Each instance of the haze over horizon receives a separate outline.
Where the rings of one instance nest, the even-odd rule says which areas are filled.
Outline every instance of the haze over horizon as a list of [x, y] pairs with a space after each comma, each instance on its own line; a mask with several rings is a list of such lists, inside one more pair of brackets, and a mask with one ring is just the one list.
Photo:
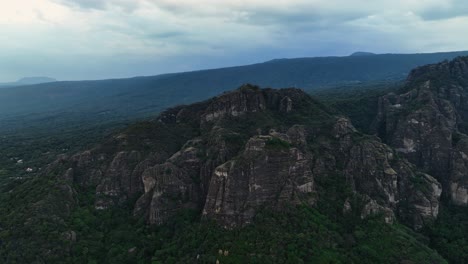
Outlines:
[[467, 50], [468, 36], [463, 33], [468, 22], [468, 3], [460, 0], [443, 1], [431, 0], [424, 1], [408, 0], [391, 1], [385, 0], [368, 2], [364, 0], [344, 1], [305, 0], [253, 1], [177, 0], [38, 0], [33, 2], [26, 0], [0, 2], [0, 69], [0, 82], [13, 81], [26, 76], [48, 76], [61, 80], [120, 78], [250, 64], [280, 58], [327, 56], [345, 56], [357, 51], [365, 51], [377, 53], [416, 53]]

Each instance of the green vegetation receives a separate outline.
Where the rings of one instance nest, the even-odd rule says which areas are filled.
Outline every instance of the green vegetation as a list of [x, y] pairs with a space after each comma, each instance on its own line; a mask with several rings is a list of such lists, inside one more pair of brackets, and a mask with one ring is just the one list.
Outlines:
[[[123, 127], [126, 123], [109, 123], [105, 125], [99, 125], [76, 127], [71, 128], [61, 127], [51, 131], [46, 129], [47, 123], [40, 129], [25, 129], [20, 131], [8, 133], [0, 133], [0, 192], [7, 192], [17, 185], [36, 175], [50, 163], [56, 159], [57, 155], [63, 154], [74, 153], [80, 150], [89, 149], [105, 139], [110, 134], [114, 133]], [[26, 168], [32, 168], [33, 172], [27, 172]]]
[[[333, 220], [317, 210], [305, 206], [284, 208], [281, 213], [265, 210], [257, 216], [252, 224], [238, 229], [226, 230], [211, 222], [199, 219], [199, 212], [185, 210], [162, 227], [150, 227], [132, 216], [130, 208], [125, 206], [104, 211], [98, 211], [88, 205], [92, 196], [86, 196], [86, 192], [82, 190], [79, 205], [72, 214], [56, 227], [46, 222], [40, 222], [21, 232], [31, 232], [30, 240], [15, 241], [11, 236], [22, 235], [5, 231], [0, 232], [0, 259], [7, 263], [96, 263], [197, 263], [215, 263], [217, 259], [222, 263], [398, 263], [406, 261], [417, 263], [446, 263], [439, 255], [427, 247], [425, 239], [402, 225], [388, 225], [378, 218], [355, 221], [348, 219]], [[71, 229], [76, 236], [76, 242], [66, 235]], [[1, 220], [13, 221], [21, 219], [8, 217]], [[50, 250], [50, 254], [43, 253]]]
[[430, 238], [430, 247], [438, 251], [449, 263], [458, 264], [468, 263], [468, 211], [463, 207], [452, 206], [443, 206], [440, 211], [437, 221], [433, 224], [429, 226], [424, 230], [424, 234]]
[[[281, 213], [266, 210], [258, 215], [253, 224], [240, 229], [232, 230], [224, 230], [211, 223], [185, 219], [186, 223], [182, 225], [175, 223], [161, 228], [160, 234], [164, 234], [169, 241], [155, 251], [152, 263], [192, 263], [198, 258], [199, 263], [215, 263], [217, 258], [221, 263], [400, 263], [405, 260], [417, 263], [445, 263], [442, 258], [432, 251], [423, 243], [414, 238], [412, 232], [403, 226], [396, 225], [392, 226], [384, 224], [380, 219], [371, 219], [364, 221], [350, 228], [331, 220], [314, 209], [303, 207], [287, 208]], [[224, 251], [228, 251], [228, 255], [224, 256]], [[219, 255], [220, 249], [223, 253]]]
[[402, 82], [388, 81], [380, 81], [378, 82], [370, 82], [365, 84], [341, 86], [318, 90], [311, 92], [312, 95], [322, 101], [332, 109], [336, 109], [336, 113], [350, 118], [354, 126], [359, 130], [368, 134], [370, 126], [375, 118], [378, 111], [378, 98], [388, 93], [396, 91], [402, 87]]
[[266, 147], [273, 150], [286, 150], [290, 148], [291, 146], [288, 142], [275, 137], [272, 138], [267, 140], [266, 143]]

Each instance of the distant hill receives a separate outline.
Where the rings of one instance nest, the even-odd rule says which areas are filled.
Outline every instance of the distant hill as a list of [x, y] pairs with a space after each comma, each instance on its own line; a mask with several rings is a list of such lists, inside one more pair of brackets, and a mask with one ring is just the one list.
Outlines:
[[56, 82], [57, 80], [52, 78], [46, 77], [24, 77], [15, 82], [5, 83], [0, 83], [0, 88], [5, 87], [10, 87], [26, 85], [31, 85], [45, 83]]
[[52, 78], [46, 77], [24, 77], [17, 81], [17, 83], [22, 84], [26, 84], [24, 85], [31, 84], [38, 84], [43, 83], [56, 82], [57, 80]]
[[193, 103], [208, 98], [246, 83], [250, 83], [272, 88], [289, 87], [303, 88], [307, 91], [321, 90], [337, 86], [386, 81], [390, 82], [403, 80], [412, 68], [461, 56], [468, 55], [468, 51], [421, 54], [384, 54], [369, 56], [324, 57], [285, 59], [279, 59], [251, 65], [153, 76], [93, 81], [76, 81], [56, 82], [2, 89], [0, 91], [0, 130], [29, 126], [36, 124], [45, 125], [49, 128], [64, 125], [70, 126], [80, 123], [92, 124], [106, 122], [113, 120], [122, 120], [153, 115], [170, 106]]
[[350, 55], [351, 56], [369, 56], [376, 55], [375, 53], [367, 52], [357, 51], [359, 52], [355, 52]]

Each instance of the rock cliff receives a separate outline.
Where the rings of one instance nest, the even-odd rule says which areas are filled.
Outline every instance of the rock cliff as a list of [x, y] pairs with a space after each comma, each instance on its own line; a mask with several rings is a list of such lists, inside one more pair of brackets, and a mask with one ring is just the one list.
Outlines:
[[420, 170], [428, 173], [436, 177], [443, 187], [445, 197], [449, 198], [454, 203], [460, 205], [468, 205], [468, 175], [465, 164], [468, 160], [467, 151], [468, 105], [468, 57], [461, 57], [452, 61], [448, 61], [433, 65], [423, 66], [412, 71], [403, 90], [398, 93], [393, 93], [380, 98], [378, 116], [373, 125], [374, 131], [387, 143], [394, 148], [401, 155], [417, 166]]
[[[162, 224], [184, 208], [199, 210], [202, 217], [214, 220], [228, 228], [245, 225], [251, 222], [257, 212], [266, 208], [276, 210], [301, 204], [314, 206], [327, 199], [335, 200], [336, 211], [342, 214], [354, 213], [364, 218], [377, 213], [390, 223], [399, 218], [417, 229], [437, 217], [442, 186], [430, 175], [417, 170], [415, 166], [399, 156], [397, 152], [374, 136], [361, 135], [346, 118], [333, 116], [328, 109], [299, 89], [261, 89], [255, 86], [245, 85], [236, 90], [197, 104], [169, 109], [153, 121], [136, 124], [93, 149], [68, 157], [61, 157], [46, 171], [61, 171], [61, 177], [69, 183], [95, 188], [96, 201], [95, 208], [103, 210], [135, 199], [134, 215], [144, 217], [151, 224]], [[464, 141], [460, 140], [456, 166], [463, 170], [466, 161]], [[326, 184], [333, 178], [345, 187], [336, 199], [328, 188], [334, 187]], [[463, 184], [455, 180], [451, 186], [456, 190], [457, 199], [464, 200]], [[434, 131], [433, 136], [450, 142], [452, 138], [442, 132]], [[455, 126], [439, 117], [434, 125]], [[438, 148], [442, 153], [432, 159], [444, 159], [445, 149], [442, 144]], [[408, 143], [403, 152], [413, 153]], [[408, 138], [405, 142], [416, 141], [416, 135]], [[452, 179], [463, 178], [463, 175], [453, 174]], [[448, 108], [444, 113], [450, 117]]]

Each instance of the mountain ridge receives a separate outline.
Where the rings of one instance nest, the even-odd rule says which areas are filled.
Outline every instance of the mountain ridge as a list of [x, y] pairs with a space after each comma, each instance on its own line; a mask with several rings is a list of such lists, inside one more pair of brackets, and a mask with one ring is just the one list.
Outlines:
[[[182, 104], [188, 104], [207, 99], [225, 91], [231, 90], [245, 83], [254, 83], [264, 87], [280, 88], [285, 87], [299, 87], [309, 91], [350, 84], [355, 85], [377, 81], [396, 82], [404, 79], [411, 69], [417, 66], [452, 58], [464, 54], [468, 55], [468, 52], [397, 55], [393, 54], [376, 55], [372, 56], [307, 58], [289, 59], [244, 66], [153, 76], [93, 81], [69, 81], [2, 89], [0, 93], [0, 124], [4, 124], [0, 128], [10, 127], [12, 129], [23, 128], [29, 124], [33, 127], [42, 124], [41, 119], [51, 120], [50, 125], [70, 126], [70, 119], [79, 119], [88, 124], [93, 124], [114, 121], [118, 122], [152, 116], [171, 106]], [[19, 116], [25, 122], [18, 122]]]
[[468, 152], [466, 145], [467, 132], [466, 125], [468, 121], [467, 113], [468, 57], [459, 57], [454, 60], [420, 67], [413, 70], [409, 76], [405, 87], [397, 93], [392, 93], [382, 97], [379, 101], [379, 109], [377, 117], [373, 125], [375, 132], [402, 155], [414, 164], [433, 175], [443, 184], [445, 195], [455, 203], [461, 205], [468, 205], [468, 178], [465, 174], [464, 158]]
[[5, 88], [21, 86], [32, 85], [46, 83], [55, 82], [58, 80], [48, 77], [40, 77], [36, 76], [38, 77], [24, 77], [20, 79], [19, 78], [16, 82], [0, 83], [0, 88]]
[[[429, 175], [415, 172], [412, 165], [396, 158], [394, 152], [375, 138], [367, 138], [359, 134], [348, 119], [333, 116], [328, 111], [299, 89], [261, 89], [255, 86], [245, 85], [236, 90], [197, 104], [170, 109], [164, 112], [137, 135], [131, 130], [115, 136], [102, 147], [80, 153], [68, 158], [62, 157], [45, 172], [58, 170], [58, 177], [70, 182], [96, 187], [95, 209], [104, 210], [117, 205], [135, 194], [145, 191], [135, 204], [135, 214], [144, 216], [150, 224], [163, 224], [181, 208], [190, 208], [202, 210], [205, 217], [216, 219], [226, 227], [243, 226], [251, 221], [260, 207], [277, 208], [289, 204], [316, 204], [320, 189], [319, 178], [331, 174], [341, 175], [343, 181], [349, 181], [364, 204], [352, 210], [362, 211], [362, 217], [378, 213], [384, 214], [386, 222], [392, 223], [397, 215], [412, 215], [399, 218], [418, 229], [438, 215], [440, 184]], [[399, 198], [413, 201], [402, 208], [398, 205]], [[375, 185], [366, 175], [373, 170], [369, 177], [379, 177], [380, 185]], [[165, 132], [175, 130], [178, 136], [187, 135], [176, 140]], [[353, 199], [351, 195], [343, 201], [346, 210], [351, 210], [346, 204], [347, 199]], [[323, 149], [318, 157], [312, 149]], [[413, 178], [418, 179], [420, 187], [413, 185]], [[158, 145], [158, 151], [150, 153], [143, 149], [154, 150]], [[416, 188], [425, 188], [427, 192], [421, 192]], [[337, 161], [347, 165], [337, 166]], [[386, 194], [380, 198], [379, 192]], [[275, 199], [282, 188], [281, 195]], [[370, 154], [361, 154], [364, 150]]]

